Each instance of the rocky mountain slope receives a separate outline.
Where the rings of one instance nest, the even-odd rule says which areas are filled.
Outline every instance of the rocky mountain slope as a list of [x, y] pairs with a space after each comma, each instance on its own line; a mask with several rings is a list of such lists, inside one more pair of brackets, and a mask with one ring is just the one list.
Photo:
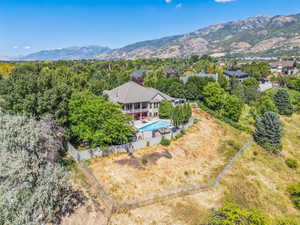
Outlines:
[[28, 55], [17, 59], [20, 59], [18, 60], [32, 61], [36, 60], [43, 61], [65, 60], [75, 60], [86, 59], [90, 59], [96, 56], [96, 55], [104, 53], [110, 50], [112, 50], [107, 47], [95, 46], [89, 46], [85, 47], [73, 47], [58, 49], [49, 50], [45, 50], [31, 54]]
[[266, 16], [259, 16], [251, 18], [214, 25], [186, 34], [167, 37], [154, 40], [140, 42], [126, 46], [122, 48], [108, 51], [98, 55], [96, 59], [122, 59], [145, 58], [153, 58], [158, 57], [162, 58], [175, 57], [181, 57], [196, 54], [209, 54], [213, 56], [222, 56], [230, 54], [242, 56], [249, 55], [273, 55], [277, 56], [286, 55], [300, 55], [300, 14], [288, 16], [276, 16], [272, 17]]

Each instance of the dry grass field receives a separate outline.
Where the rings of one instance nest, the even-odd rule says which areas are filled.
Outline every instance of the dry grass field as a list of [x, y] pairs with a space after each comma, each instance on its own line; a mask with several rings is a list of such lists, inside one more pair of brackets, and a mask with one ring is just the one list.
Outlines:
[[[290, 169], [284, 161], [288, 158], [294, 158], [300, 162], [300, 115], [293, 115], [293, 117], [283, 117], [284, 125], [283, 152], [278, 156], [271, 155], [255, 144], [250, 146], [217, 187], [195, 194], [162, 202], [149, 206], [140, 208], [112, 216], [110, 225], [198, 225], [204, 222], [213, 209], [220, 207], [225, 199], [231, 199], [247, 207], [257, 208], [272, 218], [280, 218], [289, 217], [300, 218], [300, 211], [295, 209], [287, 194], [287, 187], [291, 184], [300, 180], [300, 169]], [[143, 169], [133, 167], [129, 164], [120, 164], [116, 161], [129, 158], [125, 155], [118, 155], [92, 161], [90, 166], [112, 196], [119, 201], [125, 201], [137, 198], [144, 198], [154, 192], [163, 191], [181, 186], [210, 180], [220, 171], [226, 161], [233, 155], [237, 148], [245, 142], [249, 136], [240, 132], [200, 111], [193, 112], [201, 121], [190, 128], [186, 134], [167, 147], [159, 146], [154, 146], [137, 151], [134, 156], [143, 160], [143, 156], [153, 153], [167, 151], [172, 155], [172, 159], [163, 157], [143, 164]], [[71, 216], [64, 225], [101, 224], [101, 212], [91, 212], [85, 208], [80, 208], [77, 214]]]
[[242, 142], [246, 142], [247, 137], [241, 137], [236, 139], [233, 132], [228, 130], [231, 127], [226, 127], [208, 115], [200, 111], [194, 113], [200, 120], [197, 124], [193, 125], [182, 137], [172, 142], [170, 146], [166, 146], [158, 145], [144, 148], [134, 152], [134, 157], [133, 159], [125, 154], [110, 156], [105, 158], [92, 160], [90, 167], [97, 178], [104, 186], [113, 198], [118, 201], [127, 201], [144, 198], [158, 192], [163, 192], [186, 186], [193, 184], [203, 183], [211, 180], [216, 177], [216, 173], [224, 166], [227, 159], [220, 149], [227, 142], [237, 146], [241, 146]]

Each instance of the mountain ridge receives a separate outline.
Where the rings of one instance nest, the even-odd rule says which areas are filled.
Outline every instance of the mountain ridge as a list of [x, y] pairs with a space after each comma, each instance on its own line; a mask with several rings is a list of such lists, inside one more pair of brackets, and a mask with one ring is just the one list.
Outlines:
[[83, 47], [73, 46], [64, 48], [60, 48], [48, 50], [43, 50], [21, 57], [18, 58], [18, 60], [31, 61], [36, 61], [34, 60], [42, 61], [46, 61], [67, 60], [74, 60], [91, 59], [95, 57], [97, 55], [105, 52], [111, 50], [111, 48], [94, 45], [90, 45], [88, 46], [81, 46]]
[[262, 15], [234, 21], [220, 23], [208, 26], [186, 34], [170, 36], [157, 39], [139, 42], [128, 45], [122, 48], [112, 50], [98, 55], [96, 59], [123, 59], [146, 58], [163, 58], [188, 56], [194, 54], [208, 54], [214, 56], [224, 56], [229, 54], [242, 55], [281, 55], [288, 54], [292, 51], [287, 44], [297, 49], [294, 52], [300, 48], [300, 13], [295, 15], [285, 16], [278, 15], [274, 17]]
[[121, 59], [152, 58], [172, 58], [189, 56], [194, 54], [199, 55], [207, 54], [215, 57], [230, 56], [235, 56], [239, 57], [248, 56], [282, 56], [291, 55], [300, 56], [300, 14], [295, 14], [286, 16], [281, 15], [273, 16], [260, 15], [238, 20], [220, 23], [201, 28], [189, 33], [181, 34], [133, 43], [117, 49], [92, 45], [84, 47], [72, 47], [50, 50], [44, 50], [18, 58], [18, 60], [30, 61], [39, 60], [41, 61], [46, 60], [71, 60], [94, 59], [102, 60]]

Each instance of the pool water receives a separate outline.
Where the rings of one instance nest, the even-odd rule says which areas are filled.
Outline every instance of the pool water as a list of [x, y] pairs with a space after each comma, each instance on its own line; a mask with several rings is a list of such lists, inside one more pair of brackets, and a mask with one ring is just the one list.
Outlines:
[[155, 122], [154, 122], [138, 129], [141, 131], [152, 131], [157, 130], [161, 128], [167, 128], [171, 126], [171, 123], [167, 121], [159, 120]]

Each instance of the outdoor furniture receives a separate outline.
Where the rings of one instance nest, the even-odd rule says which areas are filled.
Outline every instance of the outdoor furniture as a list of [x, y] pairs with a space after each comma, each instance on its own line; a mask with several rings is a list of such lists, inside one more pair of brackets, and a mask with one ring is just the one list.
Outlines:
[[171, 133], [171, 129], [169, 128], [161, 128], [158, 130], [161, 135], [162, 133], [162, 135]]

